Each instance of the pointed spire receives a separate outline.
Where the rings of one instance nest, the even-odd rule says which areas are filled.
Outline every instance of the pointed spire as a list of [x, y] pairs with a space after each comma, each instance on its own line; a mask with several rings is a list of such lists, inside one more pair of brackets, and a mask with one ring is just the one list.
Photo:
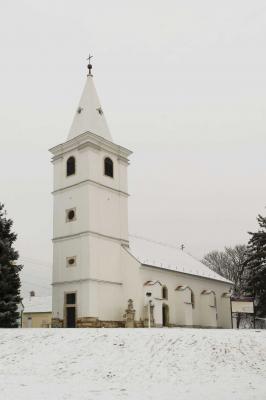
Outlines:
[[112, 138], [105, 118], [104, 113], [99, 100], [93, 81], [93, 76], [91, 73], [92, 66], [90, 61], [93, 56], [89, 55], [89, 62], [88, 67], [89, 71], [84, 89], [76, 112], [72, 123], [68, 137], [69, 140], [74, 138], [85, 132], [91, 132], [100, 136], [107, 140], [112, 141]]

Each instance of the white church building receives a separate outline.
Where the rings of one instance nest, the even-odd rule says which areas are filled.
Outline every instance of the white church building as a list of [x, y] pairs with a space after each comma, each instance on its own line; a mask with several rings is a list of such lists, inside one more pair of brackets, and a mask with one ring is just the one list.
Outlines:
[[129, 236], [128, 229], [128, 191], [127, 172], [131, 151], [114, 143], [108, 128], [103, 111], [95, 89], [90, 64], [86, 83], [67, 140], [51, 149], [54, 174], [53, 264], [52, 303], [53, 316], [52, 323], [53, 327], [144, 327], [179, 326], [196, 327], [231, 328], [230, 291], [232, 284], [183, 251], [173, 247]]

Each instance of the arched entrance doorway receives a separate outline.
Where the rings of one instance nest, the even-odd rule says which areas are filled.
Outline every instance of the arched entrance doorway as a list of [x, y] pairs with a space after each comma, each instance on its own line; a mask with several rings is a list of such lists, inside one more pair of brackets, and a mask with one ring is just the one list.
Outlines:
[[163, 304], [162, 309], [162, 323], [163, 327], [165, 327], [169, 326], [169, 306], [167, 304]]

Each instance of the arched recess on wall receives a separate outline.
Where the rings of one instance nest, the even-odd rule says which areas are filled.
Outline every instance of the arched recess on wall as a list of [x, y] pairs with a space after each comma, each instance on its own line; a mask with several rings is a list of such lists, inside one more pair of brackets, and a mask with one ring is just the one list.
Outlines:
[[111, 158], [107, 157], [104, 160], [104, 173], [105, 175], [113, 178], [114, 177], [114, 173], [113, 162]]
[[191, 304], [193, 309], [195, 308], [195, 297], [194, 293], [190, 287], [186, 285], [179, 285], [181, 286], [177, 286], [176, 291], [180, 291], [185, 292], [184, 303], [189, 304]]
[[143, 285], [146, 290], [145, 292], [147, 295], [147, 290], [148, 292], [152, 292], [154, 298], [155, 297], [160, 297], [160, 293], [162, 285], [160, 281], [154, 281], [148, 280], [150, 281], [146, 281]]
[[215, 291], [211, 290], [203, 290], [201, 293], [201, 295], [209, 296], [209, 298], [208, 305], [211, 307], [215, 307], [216, 309], [217, 304], [216, 299], [216, 295]]
[[75, 174], [76, 170], [76, 164], [75, 157], [71, 156], [67, 159], [66, 166], [66, 175], [69, 176]]

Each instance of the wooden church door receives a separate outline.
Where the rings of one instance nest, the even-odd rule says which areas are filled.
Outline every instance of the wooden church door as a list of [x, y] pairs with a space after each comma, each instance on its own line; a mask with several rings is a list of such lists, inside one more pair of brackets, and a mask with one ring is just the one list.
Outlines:
[[75, 328], [76, 326], [76, 293], [67, 293], [65, 297], [65, 327], [68, 328]]

